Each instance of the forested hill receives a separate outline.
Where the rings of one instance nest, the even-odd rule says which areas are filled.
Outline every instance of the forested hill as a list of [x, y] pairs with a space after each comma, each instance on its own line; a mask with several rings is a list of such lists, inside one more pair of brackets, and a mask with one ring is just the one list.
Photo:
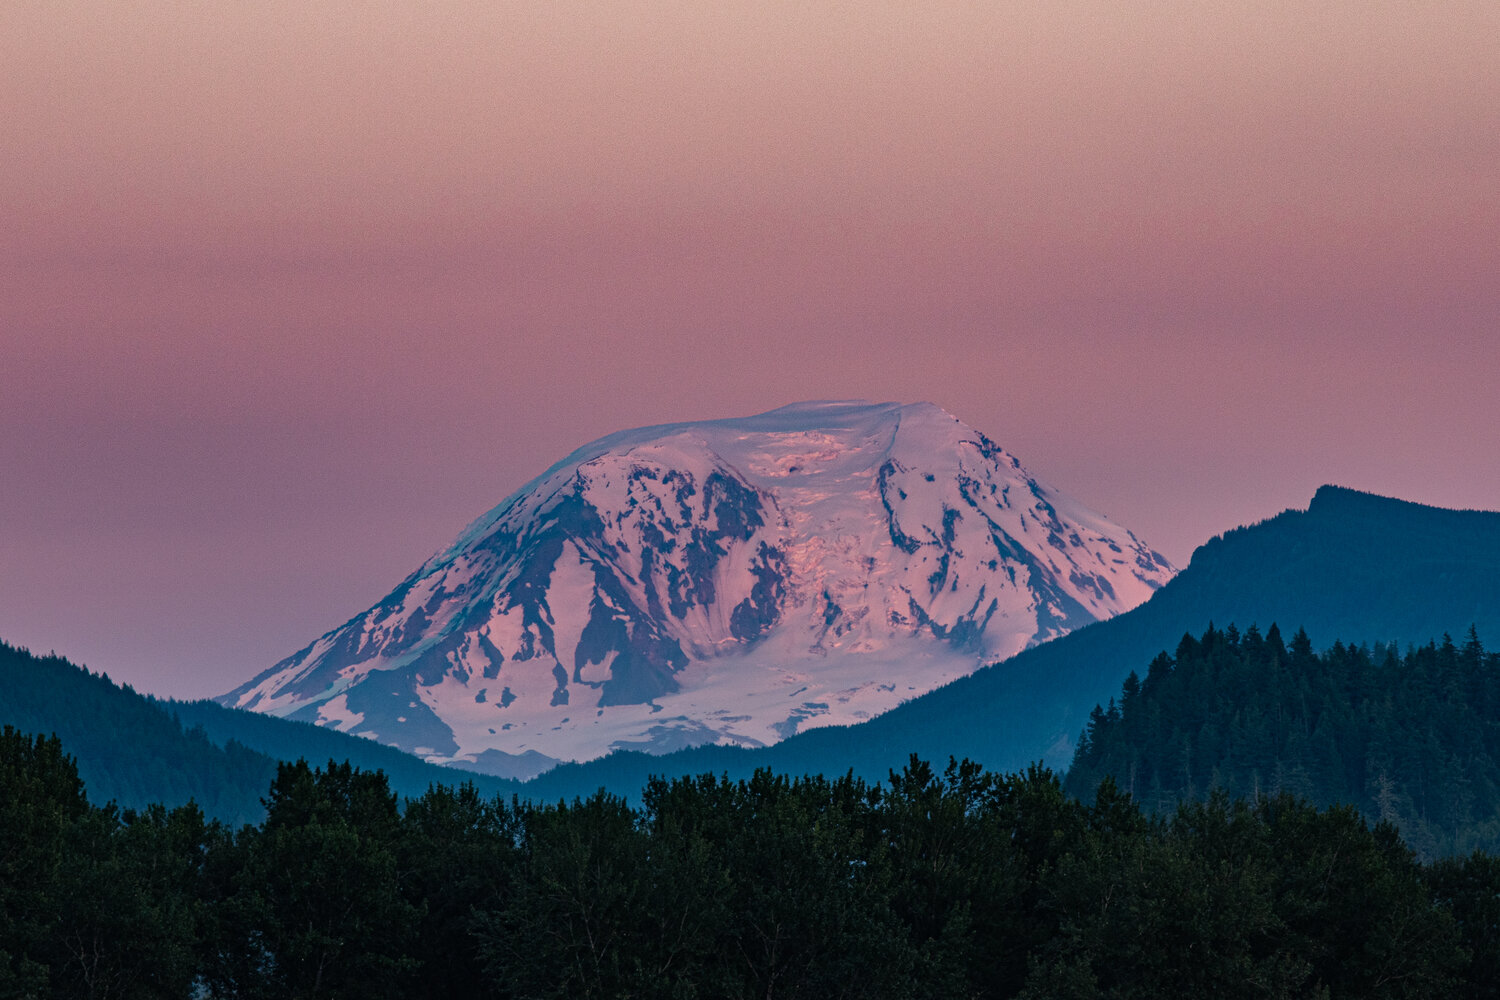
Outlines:
[[139, 809], [156, 802], [172, 808], [193, 800], [208, 814], [232, 822], [254, 822], [264, 813], [259, 800], [276, 770], [276, 760], [235, 743], [215, 745], [202, 730], [187, 729], [147, 697], [115, 684], [107, 675], [83, 669], [56, 655], [36, 656], [27, 650], [0, 643], [0, 722], [25, 733], [56, 734], [76, 758], [79, 773], [96, 802], [116, 801], [123, 807]]
[[1257, 525], [1232, 530], [1200, 547], [1184, 570], [1141, 607], [1028, 650], [855, 727], [814, 729], [761, 751], [708, 746], [661, 757], [621, 753], [584, 765], [563, 766], [536, 779], [530, 790], [545, 797], [588, 793], [602, 785], [628, 795], [652, 773], [674, 776], [713, 771], [746, 776], [759, 766], [790, 774], [840, 774], [851, 768], [869, 780], [881, 779], [913, 752], [931, 759], [968, 758], [995, 769], [1016, 770], [1039, 758], [1058, 770], [1067, 766], [1091, 708], [1117, 693], [1125, 676], [1189, 632], [1198, 633], [1210, 622], [1295, 622], [1315, 637], [1357, 636], [1420, 644], [1446, 632], [1460, 636], [1474, 623], [1481, 635], [1500, 636], [1500, 512], [1444, 510], [1327, 485], [1317, 491], [1307, 510], [1289, 510]]
[[1144, 679], [1130, 673], [1117, 700], [1094, 710], [1065, 781], [1069, 792], [1087, 798], [1107, 774], [1150, 809], [1170, 813], [1180, 800], [1202, 799], [1214, 788], [1252, 800], [1285, 791], [1321, 805], [1349, 804], [1373, 819], [1396, 823], [1409, 844], [1428, 857], [1500, 848], [1500, 653], [1486, 652], [1474, 630], [1457, 645], [1451, 638], [1402, 651], [1393, 645], [1335, 645], [1319, 655], [1303, 630], [1286, 643], [1274, 624], [1265, 631], [1210, 628], [1199, 637], [1184, 636], [1173, 655], [1163, 652], [1149, 663]]
[[397, 792], [414, 798], [435, 782], [453, 785], [472, 780], [484, 794], [508, 793], [518, 786], [499, 779], [436, 767], [388, 747], [319, 727], [229, 710], [215, 704], [159, 702], [54, 655], [43, 656], [0, 642], [0, 723], [37, 735], [57, 734], [77, 761], [78, 770], [95, 800], [138, 809], [155, 802], [172, 808], [193, 799], [210, 817], [227, 822], [255, 822], [265, 813], [260, 800], [276, 772], [277, 760], [347, 761], [367, 770], [384, 769]]

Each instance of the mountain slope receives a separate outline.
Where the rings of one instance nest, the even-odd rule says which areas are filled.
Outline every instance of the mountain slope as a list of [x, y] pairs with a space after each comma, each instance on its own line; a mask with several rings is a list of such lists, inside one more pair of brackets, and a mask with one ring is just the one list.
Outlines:
[[1458, 636], [1475, 624], [1481, 635], [1500, 635], [1500, 513], [1445, 510], [1329, 486], [1319, 489], [1306, 511], [1290, 510], [1257, 525], [1236, 529], [1198, 548], [1189, 565], [1147, 603], [1127, 613], [1028, 650], [907, 703], [861, 726], [810, 731], [761, 751], [706, 747], [653, 759], [621, 754], [586, 765], [559, 768], [537, 779], [532, 793], [544, 798], [590, 791], [602, 785], [629, 794], [650, 774], [683, 775], [715, 770], [743, 776], [759, 766], [797, 774], [854, 772], [873, 779], [901, 766], [910, 752], [935, 760], [966, 756], [993, 769], [1012, 770], [1039, 758], [1058, 770], [1066, 766], [1091, 709], [1116, 694], [1127, 673], [1211, 622], [1301, 627], [1318, 637], [1357, 637], [1422, 644], [1446, 632]]
[[27, 734], [57, 735], [77, 761], [79, 773], [94, 800], [139, 809], [156, 802], [175, 807], [194, 799], [208, 815], [237, 823], [260, 819], [260, 799], [275, 774], [276, 761], [238, 744], [216, 745], [202, 731], [186, 729], [152, 700], [54, 655], [42, 657], [0, 642], [0, 722]]
[[277, 760], [347, 761], [362, 769], [386, 771], [393, 790], [412, 798], [425, 792], [431, 784], [471, 781], [485, 794], [509, 794], [519, 786], [496, 778], [444, 769], [371, 742], [309, 725], [231, 710], [209, 702], [160, 702], [54, 655], [40, 656], [0, 642], [0, 722], [27, 734], [57, 735], [72, 756], [93, 800], [139, 809], [155, 802], [174, 807], [193, 799], [210, 817], [233, 823], [258, 822], [263, 814], [262, 800], [276, 772]]
[[1131, 534], [1036, 480], [991, 440], [931, 404], [808, 403], [746, 418], [670, 425], [618, 433], [580, 449], [481, 518], [371, 609], [223, 697], [223, 704], [314, 722], [390, 743], [433, 760], [526, 778], [540, 760], [588, 759], [618, 748], [665, 752], [702, 743], [765, 746], [812, 727], [861, 722], [980, 666], [1140, 604], [1170, 577], [1173, 568]]
[[294, 761], [302, 758], [317, 766], [330, 760], [347, 763], [366, 771], [381, 771], [388, 777], [392, 791], [407, 797], [418, 797], [434, 784], [452, 787], [465, 782], [474, 784], [482, 794], [507, 796], [525, 787], [518, 782], [504, 777], [437, 766], [399, 750], [333, 730], [302, 722], [228, 708], [208, 700], [188, 702], [168, 701], [158, 703], [183, 725], [201, 731], [214, 743], [224, 746], [232, 741], [275, 760]]

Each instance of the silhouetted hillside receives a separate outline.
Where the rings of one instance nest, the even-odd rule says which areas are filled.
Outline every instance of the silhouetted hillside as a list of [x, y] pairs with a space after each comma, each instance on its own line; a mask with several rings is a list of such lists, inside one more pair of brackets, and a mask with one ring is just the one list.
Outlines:
[[453, 786], [471, 780], [483, 794], [507, 794], [519, 786], [502, 779], [437, 767], [388, 747], [332, 730], [224, 708], [211, 702], [160, 702], [54, 655], [40, 656], [0, 642], [0, 721], [24, 733], [57, 735], [77, 759], [78, 770], [95, 800], [137, 809], [156, 802], [170, 808], [195, 800], [208, 816], [234, 823], [258, 821], [264, 812], [260, 800], [276, 771], [277, 760], [346, 761], [363, 770], [384, 770], [394, 791], [413, 798], [435, 783]]
[[314, 763], [332, 760], [347, 762], [366, 771], [380, 770], [385, 773], [394, 792], [411, 798], [423, 794], [432, 783], [454, 786], [471, 781], [483, 795], [506, 794], [525, 788], [521, 783], [469, 771], [433, 765], [398, 749], [309, 723], [285, 720], [257, 713], [231, 709], [207, 700], [190, 702], [167, 701], [159, 703], [186, 725], [201, 728], [213, 742], [222, 744], [233, 740], [277, 760], [293, 761], [302, 758]]
[[543, 797], [586, 793], [600, 786], [631, 795], [651, 773], [674, 777], [715, 770], [746, 777], [758, 766], [789, 773], [856, 774], [873, 780], [900, 766], [911, 752], [936, 760], [967, 757], [995, 769], [1017, 769], [1039, 759], [1056, 768], [1066, 767], [1091, 708], [1115, 695], [1128, 672], [1212, 622], [1280, 623], [1319, 636], [1358, 636], [1421, 645], [1446, 633], [1461, 635], [1474, 623], [1482, 634], [1500, 635], [1500, 513], [1445, 510], [1329, 486], [1318, 490], [1307, 511], [1290, 510], [1259, 524], [1234, 530], [1201, 546], [1183, 571], [1140, 608], [1026, 651], [928, 694], [857, 727], [815, 729], [765, 749], [700, 748], [660, 757], [621, 753], [590, 764], [561, 767], [535, 780], [532, 792]]
[[123, 807], [141, 809], [154, 802], [173, 808], [194, 799], [207, 814], [234, 823], [258, 821], [264, 811], [259, 800], [276, 772], [276, 760], [234, 742], [216, 743], [201, 729], [187, 729], [151, 699], [55, 655], [41, 656], [0, 642], [0, 721], [26, 733], [56, 734], [76, 759], [79, 773], [96, 802], [116, 801]]

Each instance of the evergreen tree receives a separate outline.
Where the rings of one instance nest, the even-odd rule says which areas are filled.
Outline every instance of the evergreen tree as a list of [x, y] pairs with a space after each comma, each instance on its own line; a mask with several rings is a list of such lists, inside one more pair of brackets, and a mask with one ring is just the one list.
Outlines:
[[317, 771], [301, 761], [280, 766], [266, 802], [267, 817], [262, 827], [242, 830], [230, 851], [234, 864], [219, 904], [215, 958], [206, 978], [217, 995], [246, 997], [404, 997], [415, 962], [410, 947], [422, 911], [405, 897], [397, 858], [400, 846], [400, 814], [383, 775], [332, 762]]
[[62, 881], [73, 827], [88, 815], [88, 805], [75, 766], [55, 737], [30, 737], [7, 725], [0, 732], [0, 995], [23, 997], [47, 995], [50, 979], [47, 962], [60, 930], [62, 904]]

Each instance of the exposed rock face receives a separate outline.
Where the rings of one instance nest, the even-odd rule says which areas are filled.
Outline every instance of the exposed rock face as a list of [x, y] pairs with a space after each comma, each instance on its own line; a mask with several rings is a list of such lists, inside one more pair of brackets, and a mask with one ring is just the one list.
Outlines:
[[527, 755], [524, 770], [534, 774], [537, 758], [588, 759], [620, 746], [664, 751], [707, 742], [772, 743], [806, 726], [860, 721], [987, 663], [1141, 603], [1175, 572], [1164, 559], [1127, 532], [1031, 477], [996, 444], [931, 404], [808, 403], [748, 418], [655, 427], [615, 434], [578, 450], [481, 518], [371, 609], [220, 699], [230, 705], [300, 718], [369, 736], [437, 760], [504, 771], [509, 755]]

